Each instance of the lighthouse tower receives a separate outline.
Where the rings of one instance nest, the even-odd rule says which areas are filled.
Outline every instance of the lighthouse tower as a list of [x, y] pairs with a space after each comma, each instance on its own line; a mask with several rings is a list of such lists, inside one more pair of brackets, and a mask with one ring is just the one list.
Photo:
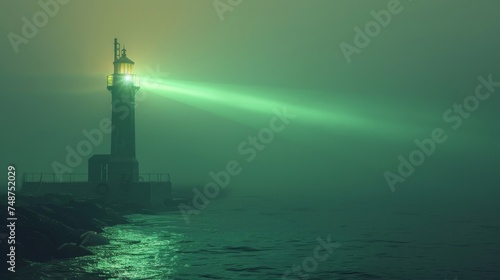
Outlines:
[[[112, 107], [111, 118], [111, 154], [95, 154], [88, 159], [88, 168], [87, 181], [76, 179], [76, 174], [58, 174], [24, 173], [23, 178], [23, 192], [36, 195], [42, 195], [48, 193], [67, 193], [80, 198], [95, 198], [105, 202], [126, 202], [139, 204], [148, 207], [161, 209], [172, 206], [172, 184], [169, 174], [155, 173], [144, 173], [139, 176], [139, 165], [136, 158], [135, 139], [135, 96], [139, 88], [139, 77], [134, 74], [134, 62], [128, 58], [125, 48], [121, 48], [119, 42], [114, 38], [114, 73], [107, 76], [107, 88], [111, 94]], [[61, 177], [57, 182], [56, 177]]]
[[108, 182], [127, 183], [137, 182], [139, 178], [139, 165], [136, 158], [135, 143], [135, 95], [139, 88], [139, 78], [133, 73], [134, 62], [127, 57], [126, 48], [121, 49], [116, 37], [114, 43], [114, 73], [107, 76], [107, 89], [111, 92], [112, 106], [112, 112], [111, 153], [108, 164]]

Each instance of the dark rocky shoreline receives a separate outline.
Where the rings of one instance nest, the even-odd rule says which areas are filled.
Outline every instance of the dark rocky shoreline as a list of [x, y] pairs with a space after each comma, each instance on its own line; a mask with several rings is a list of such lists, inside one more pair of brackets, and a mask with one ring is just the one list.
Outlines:
[[[16, 220], [15, 225], [15, 267], [26, 265], [26, 261], [44, 262], [56, 259], [69, 258], [93, 254], [90, 247], [110, 243], [107, 239], [100, 234], [105, 227], [128, 223], [124, 215], [136, 213], [147, 214], [156, 214], [154, 210], [144, 209], [140, 205], [119, 203], [107, 203], [94, 199], [75, 199], [69, 194], [48, 194], [43, 196], [37, 196], [17, 195], [14, 207]], [[2, 253], [0, 257], [1, 262], [8, 265], [9, 258], [5, 252], [9, 253], [11, 244], [8, 244], [9, 227], [7, 231], [1, 230], [0, 249]], [[1, 203], [3, 220], [8, 224], [7, 217], [7, 203]], [[6, 202], [8, 198], [4, 197], [0, 201]]]

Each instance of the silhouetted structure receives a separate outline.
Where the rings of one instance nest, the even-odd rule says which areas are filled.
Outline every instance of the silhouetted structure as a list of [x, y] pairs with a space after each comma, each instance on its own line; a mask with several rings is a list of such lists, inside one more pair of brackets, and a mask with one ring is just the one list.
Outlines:
[[111, 93], [112, 106], [111, 121], [112, 125], [111, 136], [111, 154], [101, 155], [93, 155], [88, 161], [88, 177], [86, 182], [79, 182], [71, 181], [71, 176], [69, 182], [56, 182], [54, 174], [40, 174], [39, 180], [32, 174], [25, 174], [23, 182], [23, 192], [38, 194], [53, 193], [70, 193], [76, 196], [91, 197], [100, 197], [106, 200], [131, 201], [148, 206], [156, 206], [171, 198], [171, 187], [170, 176], [166, 174], [153, 174], [153, 182], [151, 178], [151, 174], [147, 174], [148, 178], [139, 175], [139, 164], [136, 158], [135, 139], [135, 95], [140, 88], [138, 76], [134, 75], [134, 62], [127, 57], [125, 48], [121, 49], [120, 45], [115, 37], [114, 42], [114, 73], [107, 76], [107, 88]]

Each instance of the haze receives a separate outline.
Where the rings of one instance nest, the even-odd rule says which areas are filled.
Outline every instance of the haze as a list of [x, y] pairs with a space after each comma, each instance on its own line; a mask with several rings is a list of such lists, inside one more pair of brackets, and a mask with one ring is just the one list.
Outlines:
[[[226, 192], [235, 195], [251, 194], [301, 197], [375, 200], [396, 198], [402, 201], [453, 201], [462, 205], [492, 199], [498, 195], [500, 132], [497, 124], [500, 87], [455, 128], [458, 121], [444, 121], [443, 114], [475, 93], [480, 76], [500, 82], [498, 35], [500, 1], [401, 1], [402, 10], [358, 53], [352, 54], [350, 64], [339, 46], [343, 42], [353, 45], [356, 25], [361, 28], [374, 19], [370, 11], [386, 10], [388, 1], [288, 1], [244, 1], [220, 17], [211, 1], [118, 1], [73, 1], [66, 4], [26, 43], [15, 48], [8, 37], [10, 32], [22, 35], [23, 17], [31, 19], [41, 8], [37, 1], [3, 1], [1, 10], [0, 27], [2, 33], [0, 79], [3, 100], [0, 104], [2, 136], [1, 140], [2, 180], [6, 181], [6, 165], [15, 164], [19, 172], [53, 172], [53, 161], [64, 163], [68, 146], [74, 147], [85, 137], [81, 132], [98, 128], [101, 120], [110, 116], [110, 95], [106, 88], [106, 75], [112, 73], [113, 38], [118, 38], [135, 64], [137, 74], [148, 79], [150, 86], [141, 89], [147, 95], [136, 108], [137, 155], [142, 173], [170, 173], [175, 186], [203, 185], [211, 180], [209, 173], [224, 170], [229, 160], [241, 162], [242, 173], [232, 178]], [[393, 193], [383, 174], [388, 171], [398, 174], [399, 154], [407, 159], [416, 146], [415, 141], [430, 138], [435, 128], [443, 128], [447, 137], [404, 182], [398, 182]], [[296, 116], [250, 161], [238, 151], [238, 145], [268, 126], [276, 110], [285, 108]], [[108, 133], [100, 144], [93, 147], [92, 154], [110, 152]], [[88, 155], [74, 168], [74, 173], [86, 173]], [[162, 89], [155, 81], [179, 86]]]

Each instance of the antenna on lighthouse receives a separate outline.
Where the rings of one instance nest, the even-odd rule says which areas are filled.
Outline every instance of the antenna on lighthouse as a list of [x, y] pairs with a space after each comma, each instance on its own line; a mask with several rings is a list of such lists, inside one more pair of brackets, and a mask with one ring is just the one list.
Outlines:
[[117, 38], [115, 38], [114, 41], [114, 61], [117, 61], [119, 59], [120, 53], [120, 45], [117, 40]]

